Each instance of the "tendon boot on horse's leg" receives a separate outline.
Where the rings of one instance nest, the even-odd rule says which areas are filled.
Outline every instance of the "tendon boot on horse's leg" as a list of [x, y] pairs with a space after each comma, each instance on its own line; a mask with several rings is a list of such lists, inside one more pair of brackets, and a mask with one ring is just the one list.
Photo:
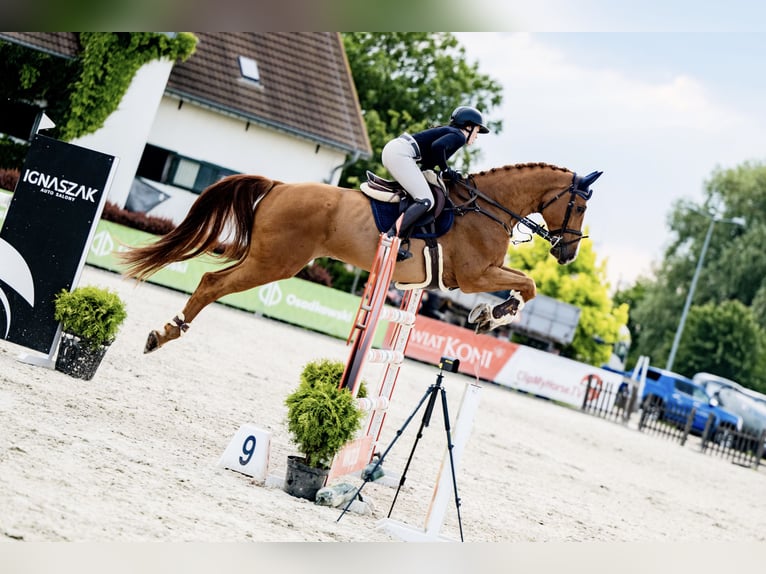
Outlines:
[[[409, 244], [409, 236], [417, 220], [427, 212], [431, 207], [432, 203], [429, 199], [420, 200], [416, 199], [404, 212], [398, 236], [403, 242], [407, 244], [407, 249], [403, 245], [399, 250], [397, 256], [397, 261], [403, 261], [412, 257], [412, 253], [408, 250]], [[396, 234], [396, 222], [388, 232], [389, 237]]]
[[476, 324], [475, 331], [478, 334], [486, 333], [499, 326], [508, 324], [518, 317], [519, 313], [524, 306], [524, 301], [520, 294], [515, 291], [511, 291], [508, 299], [493, 307], [486, 303], [480, 303], [468, 314], [468, 322]]
[[509, 317], [512, 320], [521, 310], [524, 306], [524, 301], [520, 294], [515, 291], [511, 291], [508, 299], [492, 308], [492, 317], [496, 320], [501, 320], [505, 317]]
[[185, 321], [184, 313], [181, 312], [169, 322], [165, 324], [163, 332], [153, 330], [149, 335], [146, 342], [144, 350], [145, 354], [153, 351], [159, 348], [167, 342], [180, 337], [185, 332], [189, 329], [190, 324]]

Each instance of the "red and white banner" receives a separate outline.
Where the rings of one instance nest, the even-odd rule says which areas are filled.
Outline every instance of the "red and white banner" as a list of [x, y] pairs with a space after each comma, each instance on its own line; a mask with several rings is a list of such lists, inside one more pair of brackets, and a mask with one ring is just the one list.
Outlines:
[[[467, 329], [418, 315], [405, 352], [406, 357], [437, 365], [443, 356], [460, 359], [459, 372], [580, 408], [583, 403], [588, 377], [592, 375], [603, 384], [612, 383], [616, 389], [622, 381], [622, 377], [618, 374], [553, 354], [503, 340], [487, 335], [478, 335]], [[591, 390], [591, 399], [596, 400], [598, 392]]]

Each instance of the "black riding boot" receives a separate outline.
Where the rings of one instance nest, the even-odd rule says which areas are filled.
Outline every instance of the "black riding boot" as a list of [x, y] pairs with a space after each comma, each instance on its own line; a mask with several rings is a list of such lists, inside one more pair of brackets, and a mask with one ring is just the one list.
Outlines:
[[[417, 220], [427, 212], [431, 206], [431, 201], [427, 200], [415, 200], [407, 209], [404, 213], [398, 237], [409, 246], [409, 236]], [[397, 257], [397, 261], [403, 261], [412, 257], [412, 253], [403, 246], [398, 250]], [[388, 232], [389, 237], [396, 234], [396, 223]]]

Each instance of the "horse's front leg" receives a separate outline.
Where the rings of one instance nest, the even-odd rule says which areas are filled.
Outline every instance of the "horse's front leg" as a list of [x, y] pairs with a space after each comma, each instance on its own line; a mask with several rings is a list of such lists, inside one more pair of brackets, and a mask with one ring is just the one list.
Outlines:
[[515, 291], [511, 291], [508, 299], [494, 306], [492, 306], [487, 303], [480, 303], [473, 308], [467, 318], [469, 323], [475, 324], [475, 332], [479, 334], [486, 333], [500, 326], [509, 324], [518, 318], [520, 312], [524, 305], [524, 301], [519, 293]]
[[[475, 329], [476, 333], [486, 333], [499, 326], [509, 324], [517, 318], [526, 301], [534, 297], [536, 293], [536, 287], [533, 279], [519, 271], [505, 267], [491, 267], [468, 285], [461, 284], [460, 288], [465, 292], [488, 292], [504, 290], [510, 290], [510, 295], [508, 299], [494, 306], [484, 303], [480, 303], [469, 313], [468, 321], [476, 325]], [[465, 291], [470, 288], [474, 291]]]

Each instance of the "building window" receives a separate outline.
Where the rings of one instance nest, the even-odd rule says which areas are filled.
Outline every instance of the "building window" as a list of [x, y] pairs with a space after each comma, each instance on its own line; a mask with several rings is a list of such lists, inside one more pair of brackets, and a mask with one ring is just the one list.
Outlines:
[[257, 62], [253, 59], [245, 56], [240, 55], [238, 58], [241, 75], [244, 79], [259, 85], [261, 84]]
[[175, 168], [173, 171], [171, 184], [193, 190], [195, 183], [201, 167], [199, 162], [180, 157], [176, 157], [175, 160]]
[[205, 188], [226, 176], [234, 174], [238, 172], [213, 164], [180, 155], [172, 151], [150, 145], [146, 146], [140, 163], [136, 175], [151, 180], [181, 188], [200, 194]]

